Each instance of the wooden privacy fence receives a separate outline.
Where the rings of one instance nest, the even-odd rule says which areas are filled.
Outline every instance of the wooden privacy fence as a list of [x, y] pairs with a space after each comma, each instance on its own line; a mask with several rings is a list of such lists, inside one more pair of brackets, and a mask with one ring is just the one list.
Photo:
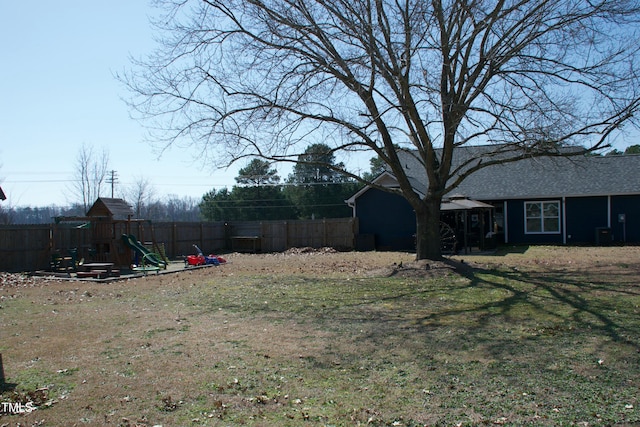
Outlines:
[[[338, 219], [276, 221], [214, 222], [164, 222], [154, 223], [147, 221], [124, 222], [112, 225], [112, 240], [110, 250], [121, 256], [125, 249], [120, 239], [122, 234], [132, 234], [140, 241], [146, 244], [156, 243], [162, 248], [169, 259], [179, 259], [183, 256], [195, 253], [195, 244], [206, 254], [231, 251], [252, 252], [279, 252], [295, 247], [331, 247], [341, 250], [354, 250], [358, 230], [357, 218], [340, 218]], [[54, 253], [66, 255], [74, 249], [78, 251], [78, 256], [89, 260], [101, 250], [96, 248], [95, 233], [96, 224], [61, 223], [34, 225], [0, 225], [0, 271], [15, 272], [47, 269]]]

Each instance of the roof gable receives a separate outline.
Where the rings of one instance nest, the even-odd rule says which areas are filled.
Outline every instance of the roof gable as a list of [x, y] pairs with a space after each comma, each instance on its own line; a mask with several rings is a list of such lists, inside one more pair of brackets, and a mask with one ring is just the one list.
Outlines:
[[110, 217], [113, 219], [127, 219], [134, 215], [134, 213], [131, 206], [122, 199], [116, 198], [98, 198], [96, 201], [88, 211], [86, 215], [94, 217]]
[[[398, 183], [394, 175], [386, 171], [376, 177], [372, 182], [374, 184], [388, 188], [398, 187]], [[345, 201], [348, 205], [352, 205], [356, 199], [366, 192], [372, 186], [365, 186]]]

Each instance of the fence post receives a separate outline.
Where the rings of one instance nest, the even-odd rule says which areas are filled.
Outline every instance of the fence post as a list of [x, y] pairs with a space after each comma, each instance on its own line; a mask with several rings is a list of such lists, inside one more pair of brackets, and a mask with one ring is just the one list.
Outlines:
[[171, 228], [171, 246], [172, 258], [176, 258], [177, 249], [176, 223], [174, 222], [173, 221]]
[[199, 227], [199, 246], [201, 249], [204, 245], [203, 244], [203, 224], [204, 223], [200, 222]]
[[327, 228], [326, 219], [323, 218], [322, 222], [323, 226], [323, 232], [322, 247], [327, 247]]
[[356, 243], [357, 239], [356, 237], [358, 233], [357, 232], [357, 220], [353, 218], [350, 219], [351, 229], [351, 236], [352, 236], [351, 240], [352, 250], [356, 249]]
[[289, 230], [288, 221], [284, 221], [284, 250], [287, 251], [285, 250], [289, 249]]
[[263, 221], [259, 221], [259, 231], [258, 240], [260, 243], [260, 251], [265, 250], [265, 248], [269, 248], [265, 251], [270, 251], [272, 247], [270, 241], [267, 245], [265, 238], [265, 225]]

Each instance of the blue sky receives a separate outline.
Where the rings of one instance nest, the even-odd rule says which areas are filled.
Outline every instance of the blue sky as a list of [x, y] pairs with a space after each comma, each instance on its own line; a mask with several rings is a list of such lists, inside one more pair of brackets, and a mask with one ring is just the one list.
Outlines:
[[[117, 171], [118, 183], [116, 193], [142, 179], [149, 180], [158, 199], [169, 195], [188, 196], [200, 199], [205, 192], [234, 184], [240, 164], [228, 170], [213, 170], [194, 158], [198, 153], [193, 150], [170, 149], [159, 156], [144, 139], [144, 128], [129, 117], [128, 108], [121, 98], [128, 96], [125, 89], [113, 76], [131, 66], [130, 57], [141, 57], [155, 48], [148, 17], [155, 12], [146, 0], [112, 0], [108, 1], [70, 0], [28, 2], [1, 0], [0, 5], [0, 132], [0, 185], [8, 197], [5, 206], [27, 206], [68, 205], [77, 200], [70, 192], [78, 153], [84, 143], [100, 152], [104, 147], [110, 155], [110, 169]], [[639, 141], [619, 138], [615, 147], [621, 150]], [[280, 170], [280, 176], [284, 178], [288, 174]], [[363, 165], [368, 169], [368, 158]]]
[[122, 98], [128, 96], [125, 88], [114, 78], [114, 74], [130, 66], [130, 56], [139, 57], [153, 50], [152, 31], [147, 17], [155, 11], [146, 0], [112, 0], [108, 1], [70, 0], [50, 1], [38, 0], [34, 2], [0, 1], [0, 123], [0, 185], [8, 197], [9, 206], [28, 206], [67, 205], [74, 201], [69, 192], [78, 153], [84, 143], [99, 152], [105, 147], [110, 156], [110, 169], [116, 170], [120, 186], [131, 185], [143, 177], [150, 182], [158, 198], [170, 194], [199, 198], [210, 189], [233, 185], [239, 166], [231, 170], [212, 170], [198, 162], [188, 150], [171, 149], [159, 158], [144, 139], [144, 128], [129, 117], [129, 111]]

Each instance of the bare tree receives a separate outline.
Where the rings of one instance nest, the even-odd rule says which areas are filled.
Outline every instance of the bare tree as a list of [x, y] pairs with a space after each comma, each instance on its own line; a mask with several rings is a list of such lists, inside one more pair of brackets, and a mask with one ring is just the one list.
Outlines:
[[[415, 209], [418, 233], [417, 258], [441, 258], [438, 225], [441, 199], [471, 173], [488, 166], [532, 156], [564, 155], [566, 146], [583, 147], [582, 151], [606, 147], [609, 135], [634, 119], [639, 104], [638, 47], [638, 1], [512, 0], [169, 0], [161, 2], [168, 13], [155, 23], [164, 38], [159, 50], [136, 63], [136, 70], [120, 78], [133, 90], [131, 106], [148, 123], [153, 138], [166, 146], [188, 140], [220, 162], [228, 163], [252, 155], [271, 161], [296, 161], [310, 143], [329, 144], [334, 153], [364, 151], [379, 157], [398, 180], [398, 188], [385, 190], [401, 193]], [[425, 195], [415, 190], [400, 158], [403, 151], [417, 157], [429, 182]], [[494, 146], [481, 156], [458, 163], [452, 161], [459, 147], [479, 144]], [[342, 172], [364, 183], [364, 178], [342, 168]]]
[[70, 188], [70, 192], [74, 199], [74, 203], [80, 201], [85, 211], [85, 213], [100, 195], [106, 180], [109, 168], [109, 153], [104, 149], [99, 153], [95, 153], [93, 147], [83, 144], [78, 153], [76, 159], [73, 183]]
[[155, 189], [148, 179], [139, 176], [134, 183], [127, 190], [124, 197], [133, 207], [137, 218], [148, 218], [149, 210], [155, 201]]

